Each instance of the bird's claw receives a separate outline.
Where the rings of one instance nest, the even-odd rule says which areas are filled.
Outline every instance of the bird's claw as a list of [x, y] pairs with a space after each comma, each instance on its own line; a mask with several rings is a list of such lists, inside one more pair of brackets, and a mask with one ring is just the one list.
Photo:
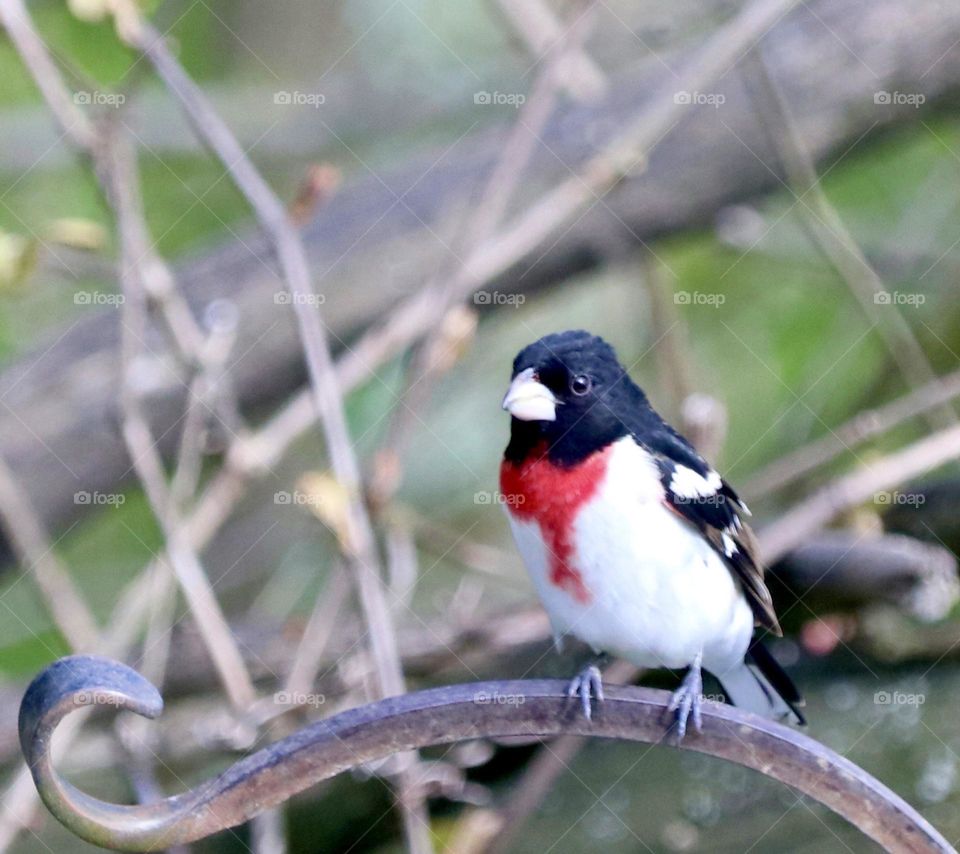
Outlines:
[[686, 734], [688, 719], [692, 718], [694, 729], [698, 732], [702, 732], [702, 680], [700, 668], [696, 666], [692, 666], [684, 678], [680, 686], [672, 695], [667, 708], [667, 713], [674, 713], [677, 725], [677, 741], [682, 741]]
[[597, 666], [591, 664], [583, 669], [569, 682], [567, 693], [569, 697], [579, 696], [583, 713], [587, 720], [592, 720], [591, 697], [595, 698], [599, 702], [603, 702], [604, 698], [600, 671]]

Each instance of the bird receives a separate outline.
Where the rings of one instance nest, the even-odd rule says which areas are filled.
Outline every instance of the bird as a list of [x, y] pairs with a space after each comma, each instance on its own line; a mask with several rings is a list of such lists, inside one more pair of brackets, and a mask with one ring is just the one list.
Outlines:
[[720, 681], [726, 701], [766, 717], [804, 724], [801, 694], [762, 641], [766, 636], [782, 636], [754, 536], [745, 520], [751, 512], [733, 489], [687, 440], [655, 411], [644, 392], [631, 378], [609, 343], [584, 329], [546, 335], [520, 351], [513, 362], [511, 380], [501, 406], [511, 415], [510, 436], [500, 468], [500, 491], [515, 543], [551, 622], [558, 648], [570, 634], [589, 645], [601, 658], [583, 668], [569, 683], [568, 695], [579, 698], [584, 716], [592, 718], [592, 701], [604, 701], [599, 660], [611, 654], [642, 668], [687, 669], [667, 707], [681, 741], [691, 720], [696, 731], [702, 730], [703, 670]]

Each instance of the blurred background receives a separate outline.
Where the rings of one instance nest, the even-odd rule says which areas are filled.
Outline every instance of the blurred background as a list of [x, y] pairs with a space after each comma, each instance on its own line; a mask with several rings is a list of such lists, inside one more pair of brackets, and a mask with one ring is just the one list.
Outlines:
[[[559, 656], [509, 535], [496, 485], [509, 422], [499, 405], [516, 351], [547, 332], [584, 327], [609, 339], [657, 407], [711, 459], [751, 506], [787, 636], [773, 649], [807, 696], [808, 733], [879, 777], [953, 840], [960, 838], [960, 618], [957, 573], [960, 412], [960, 120], [960, 6], [943, 0], [692, 1], [688, 2], [522, 0], [299, 2], [0, 0], [0, 392], [0, 850], [89, 851], [42, 809], [19, 759], [15, 714], [26, 683], [45, 664], [72, 651], [100, 651], [128, 662], [161, 686], [168, 707], [155, 725], [99, 714], [64, 749], [60, 767], [85, 790], [118, 800], [176, 793], [307, 722], [394, 691], [478, 679], [573, 674], [582, 650]], [[190, 846], [197, 851], [762, 851], [876, 850], [856, 829], [782, 785], [722, 761], [665, 748], [565, 739], [549, 743], [467, 743], [339, 776], [247, 826]], [[335, 360], [352, 444], [334, 467], [315, 415], [297, 317], [320, 316]], [[306, 251], [314, 292], [289, 293], [271, 243], [235, 180], [245, 153], [281, 200]], [[143, 13], [240, 143], [240, 156], [213, 156], [134, 32]], [[357, 585], [355, 509], [341, 476], [344, 458], [360, 467], [379, 581]], [[24, 67], [27, 44], [43, 46], [50, 63]], [[670, 688], [676, 678], [659, 672], [643, 683]]]

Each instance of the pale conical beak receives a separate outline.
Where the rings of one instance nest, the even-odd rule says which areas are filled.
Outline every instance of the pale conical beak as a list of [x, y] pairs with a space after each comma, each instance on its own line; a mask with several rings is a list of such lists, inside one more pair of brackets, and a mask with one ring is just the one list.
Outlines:
[[525, 421], [555, 421], [557, 400], [553, 393], [544, 385], [534, 378], [535, 372], [533, 368], [528, 368], [518, 374], [512, 381], [502, 404], [502, 408], [507, 411], [515, 418]]

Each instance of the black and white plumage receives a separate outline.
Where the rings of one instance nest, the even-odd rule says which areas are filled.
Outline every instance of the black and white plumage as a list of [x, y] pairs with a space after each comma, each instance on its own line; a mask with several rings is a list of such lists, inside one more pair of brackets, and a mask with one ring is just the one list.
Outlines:
[[[718, 677], [731, 701], [763, 715], [801, 720], [797, 690], [755, 636], [755, 629], [781, 634], [746, 517], [750, 512], [725, 480], [650, 405], [643, 391], [631, 380], [607, 342], [581, 330], [546, 336], [519, 353], [504, 406], [511, 414], [511, 435], [501, 471], [501, 487], [515, 540], [558, 636], [574, 634], [599, 651], [610, 652], [643, 667], [689, 668], [688, 676], [674, 698], [682, 738], [689, 714], [699, 726], [702, 666]], [[589, 691], [599, 689], [595, 672], [585, 672], [576, 679], [576, 689], [586, 695], [585, 711], [590, 714]]]
[[634, 439], [652, 454], [660, 471], [666, 500], [670, 507], [695, 526], [735, 571], [758, 624], [775, 635], [782, 635], [769, 592], [763, 580], [763, 569], [757, 553], [757, 545], [749, 527], [744, 524], [743, 517], [750, 515], [749, 509], [729, 485], [711, 468], [685, 439], [657, 416], [661, 423], [641, 433], [630, 432]]

